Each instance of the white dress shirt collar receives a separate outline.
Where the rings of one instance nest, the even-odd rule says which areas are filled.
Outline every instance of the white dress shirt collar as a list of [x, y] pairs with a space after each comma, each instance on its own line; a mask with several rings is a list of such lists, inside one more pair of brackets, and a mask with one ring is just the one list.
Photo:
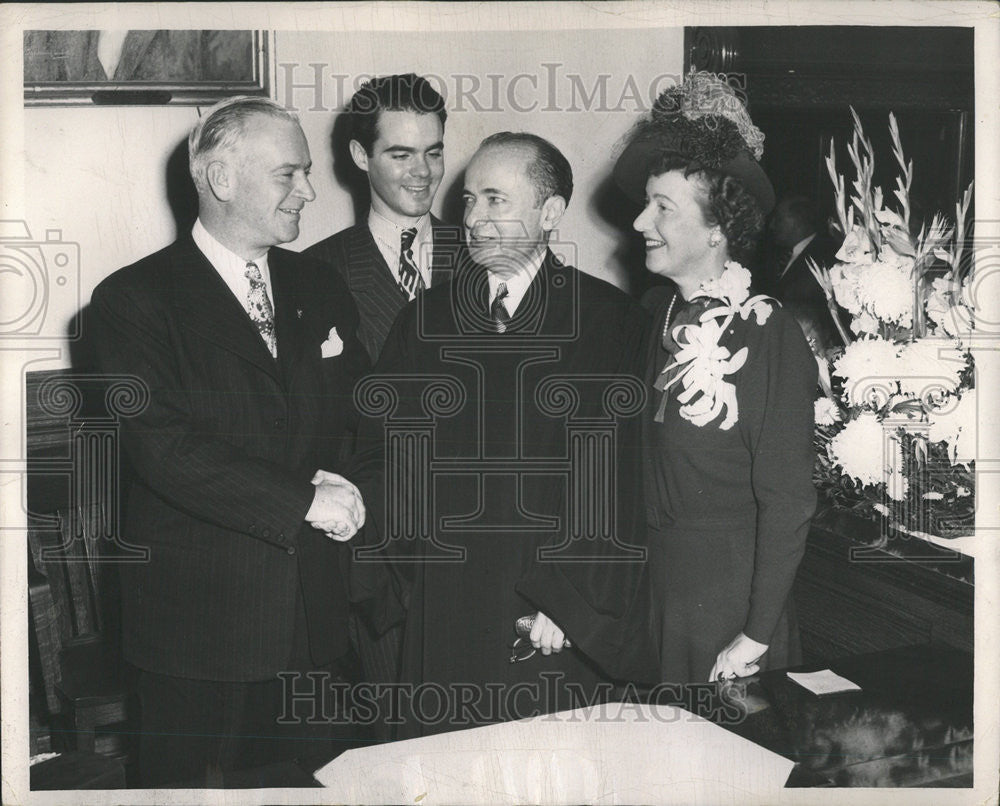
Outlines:
[[500, 284], [506, 282], [507, 294], [502, 301], [509, 315], [513, 317], [531, 284], [541, 267], [548, 249], [542, 249], [538, 254], [524, 265], [521, 270], [509, 276], [501, 276], [488, 270], [489, 296], [490, 305], [495, 298]]
[[794, 246], [786, 264], [782, 269], [781, 276], [785, 274], [798, 257], [816, 237], [817, 233], [813, 233], [800, 241]]
[[[247, 260], [232, 252], [207, 231], [199, 217], [192, 228], [192, 237], [195, 243], [227, 285], [245, 310], [249, 311], [248, 302], [250, 282], [246, 275]], [[260, 271], [268, 297], [273, 306], [274, 298], [271, 285], [267, 253], [253, 261]]]
[[400, 260], [401, 234], [404, 230], [416, 226], [417, 230], [412, 249], [415, 264], [425, 287], [430, 287], [431, 276], [433, 239], [430, 213], [426, 213], [414, 224], [402, 226], [380, 214], [374, 208], [370, 208], [368, 218], [368, 226], [373, 238], [391, 273], [393, 280], [398, 283], [398, 269]]

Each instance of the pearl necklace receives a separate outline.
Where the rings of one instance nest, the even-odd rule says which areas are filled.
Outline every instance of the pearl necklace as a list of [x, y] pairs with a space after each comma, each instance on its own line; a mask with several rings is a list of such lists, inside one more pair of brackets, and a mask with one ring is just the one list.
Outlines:
[[661, 345], [665, 342], [676, 301], [678, 295], [675, 293], [672, 298], [668, 308], [661, 337]]

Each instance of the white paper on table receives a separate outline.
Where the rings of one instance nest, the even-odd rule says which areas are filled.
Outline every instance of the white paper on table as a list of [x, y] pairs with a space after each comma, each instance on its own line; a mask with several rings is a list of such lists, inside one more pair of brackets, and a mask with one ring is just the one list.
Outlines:
[[819, 695], [837, 693], [848, 691], [860, 691], [861, 687], [849, 680], [828, 669], [809, 673], [786, 672], [789, 678], [813, 693]]
[[562, 804], [707, 803], [742, 802], [748, 795], [775, 793], [783, 787], [794, 763], [679, 707], [613, 703], [527, 719], [348, 751], [318, 771], [315, 778], [329, 790], [329, 802], [357, 804], [396, 803], [431, 805], [517, 803]]

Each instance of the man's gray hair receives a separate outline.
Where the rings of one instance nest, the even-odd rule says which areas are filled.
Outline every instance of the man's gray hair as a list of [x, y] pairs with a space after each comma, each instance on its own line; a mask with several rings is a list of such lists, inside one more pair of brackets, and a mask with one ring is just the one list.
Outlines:
[[206, 187], [206, 170], [212, 156], [220, 152], [233, 150], [243, 140], [247, 120], [254, 115], [262, 114], [298, 123], [298, 117], [270, 98], [257, 96], [233, 96], [217, 103], [202, 116], [191, 131], [188, 138], [189, 166], [192, 179], [200, 192]]

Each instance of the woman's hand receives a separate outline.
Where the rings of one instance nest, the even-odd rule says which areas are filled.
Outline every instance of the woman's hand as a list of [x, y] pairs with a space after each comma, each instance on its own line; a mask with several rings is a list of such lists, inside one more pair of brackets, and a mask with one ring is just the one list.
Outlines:
[[731, 679], [737, 677], [744, 677], [752, 675], [759, 671], [758, 661], [767, 650], [769, 646], [751, 639], [741, 632], [718, 655], [709, 677], [709, 682], [714, 682], [721, 679]]

